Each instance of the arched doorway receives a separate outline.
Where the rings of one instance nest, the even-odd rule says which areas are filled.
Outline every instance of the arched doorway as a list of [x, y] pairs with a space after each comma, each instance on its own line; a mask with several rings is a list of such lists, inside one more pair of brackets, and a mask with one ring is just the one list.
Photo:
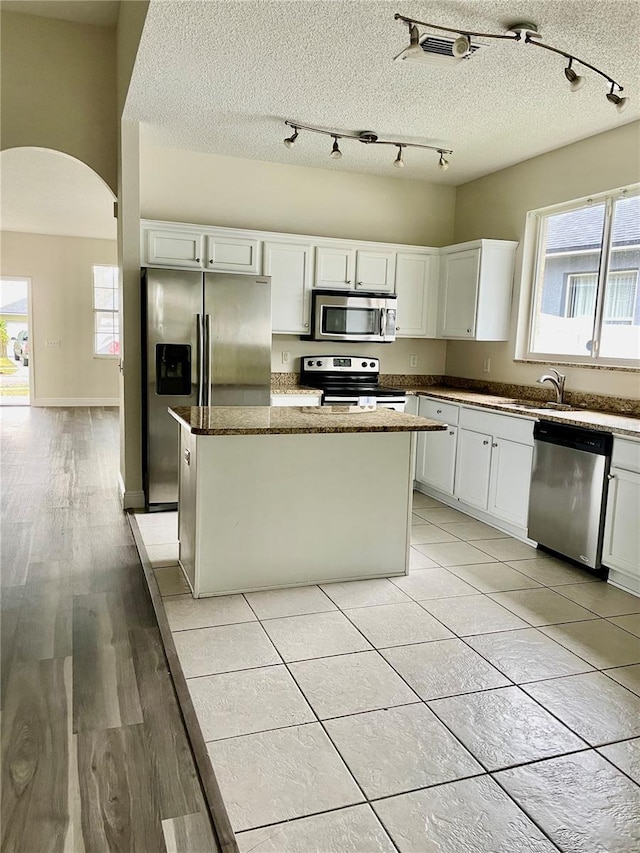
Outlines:
[[[113, 214], [113, 192], [89, 166], [68, 155], [48, 149], [25, 147], [0, 152], [0, 170], [3, 190], [1, 204], [0, 319], [15, 321], [4, 336], [7, 352], [4, 362], [0, 357], [0, 405], [17, 396], [23, 404], [43, 406], [118, 405], [119, 309], [117, 269], [116, 219]], [[18, 394], [5, 386], [14, 384], [17, 373], [26, 385]], [[2, 309], [16, 310], [21, 307], [27, 310], [16, 319]], [[23, 346], [25, 335], [18, 339], [22, 331], [26, 332], [26, 358]], [[19, 293], [21, 282], [26, 294]]]

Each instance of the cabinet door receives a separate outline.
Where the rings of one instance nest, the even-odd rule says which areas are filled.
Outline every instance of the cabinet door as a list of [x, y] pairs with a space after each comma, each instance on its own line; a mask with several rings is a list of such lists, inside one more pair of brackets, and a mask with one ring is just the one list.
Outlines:
[[442, 282], [440, 308], [440, 335], [445, 338], [471, 338], [475, 336], [480, 257], [480, 248], [443, 255], [442, 260]]
[[419, 433], [419, 441], [416, 468], [416, 480], [439, 490], [449, 495], [453, 494], [456, 453], [457, 428], [450, 426], [444, 431]]
[[640, 515], [640, 474], [612, 467], [608, 491], [602, 563], [610, 568], [619, 569], [628, 574], [640, 584], [640, 526], [638, 522]]
[[397, 323], [396, 332], [398, 337], [437, 337], [438, 285], [438, 272], [439, 260], [438, 256], [413, 253], [398, 253], [396, 260], [396, 269], [395, 288], [397, 296]]
[[356, 249], [346, 246], [317, 246], [316, 251], [316, 264], [315, 287], [333, 289], [341, 288], [350, 289], [354, 287]]
[[260, 274], [259, 244], [257, 240], [246, 238], [214, 234], [208, 234], [207, 239], [207, 249], [206, 266], [208, 270], [213, 271], [232, 272], [254, 274]]
[[459, 499], [473, 506], [483, 509], [487, 508], [488, 500], [492, 443], [492, 436], [461, 428], [458, 437], [456, 461], [455, 494]]
[[202, 233], [179, 230], [173, 231], [155, 230], [147, 230], [146, 251], [147, 263], [157, 265], [186, 268], [202, 268], [203, 256], [202, 252], [204, 239]]
[[272, 332], [277, 333], [303, 334], [309, 331], [312, 246], [303, 244], [266, 242], [264, 246], [264, 257], [263, 261], [264, 274], [271, 277], [272, 321]]
[[393, 292], [395, 280], [395, 263], [396, 257], [395, 252], [383, 251], [357, 250], [356, 257], [356, 289], [383, 292]]
[[533, 447], [504, 439], [494, 439], [492, 447], [489, 498], [488, 511], [496, 516], [526, 529], [527, 521]]

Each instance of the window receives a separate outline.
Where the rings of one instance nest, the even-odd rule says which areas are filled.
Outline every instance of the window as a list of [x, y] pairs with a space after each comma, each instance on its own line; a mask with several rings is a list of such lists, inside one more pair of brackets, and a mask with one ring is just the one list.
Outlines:
[[119, 312], [118, 268], [114, 266], [93, 265], [94, 320], [94, 355], [101, 356], [118, 356], [120, 352], [119, 329]]
[[640, 195], [624, 192], [536, 213], [536, 256], [528, 357], [547, 360], [558, 359], [587, 363], [633, 363], [640, 360], [640, 296], [638, 285], [640, 262]]

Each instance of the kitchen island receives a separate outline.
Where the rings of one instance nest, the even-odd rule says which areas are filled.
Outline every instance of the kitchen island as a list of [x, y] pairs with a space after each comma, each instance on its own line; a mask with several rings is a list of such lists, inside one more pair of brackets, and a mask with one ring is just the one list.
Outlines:
[[195, 597], [300, 585], [399, 575], [408, 571], [416, 431], [445, 430], [446, 424], [382, 408], [354, 413], [326, 407], [181, 407], [168, 409], [180, 426], [179, 527], [179, 562]]

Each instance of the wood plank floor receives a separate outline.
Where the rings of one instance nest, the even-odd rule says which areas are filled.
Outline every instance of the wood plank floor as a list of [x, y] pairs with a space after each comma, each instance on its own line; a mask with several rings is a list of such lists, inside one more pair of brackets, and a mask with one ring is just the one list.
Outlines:
[[6, 407], [0, 413], [2, 458], [1, 581], [1, 660], [2, 755], [1, 850], [14, 853], [107, 853], [203, 853], [219, 851], [168, 669], [156, 621], [131, 531], [117, 496], [118, 414], [116, 409]]

